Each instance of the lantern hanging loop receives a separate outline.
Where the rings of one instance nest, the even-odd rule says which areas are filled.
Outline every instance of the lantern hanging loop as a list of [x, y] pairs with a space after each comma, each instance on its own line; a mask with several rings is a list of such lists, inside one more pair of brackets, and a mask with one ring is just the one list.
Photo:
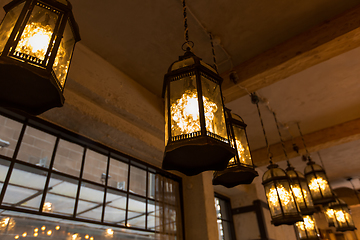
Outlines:
[[266, 144], [268, 155], [268, 157], [270, 164], [273, 164], [272, 160], [272, 156], [273, 156], [270, 150], [270, 148], [267, 137], [263, 121], [259, 106], [259, 98], [255, 92], [253, 94], [252, 92], [250, 96], [253, 104], [256, 104], [262, 128]]
[[[194, 45], [194, 43], [190, 41], [189, 40], [188, 26], [187, 19], [187, 11], [186, 11], [187, 9], [185, 0], [182, 0], [183, 8], [184, 25], [184, 35], [185, 43], [183, 44], [186, 44], [190, 51], [191, 51]], [[185, 52], [186, 50], [187, 49], [182, 48]]]

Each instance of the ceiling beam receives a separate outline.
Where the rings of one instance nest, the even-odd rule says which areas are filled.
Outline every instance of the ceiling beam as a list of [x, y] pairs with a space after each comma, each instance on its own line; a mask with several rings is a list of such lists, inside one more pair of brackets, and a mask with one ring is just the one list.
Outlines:
[[351, 10], [347, 11], [331, 20], [326, 22], [307, 31], [288, 40], [237, 66], [233, 69], [238, 75], [237, 83], [235, 85], [229, 78], [229, 72], [222, 74], [224, 81], [222, 86], [225, 102], [230, 102], [248, 94], [238, 86], [246, 87], [251, 92], [258, 90], [290, 76], [322, 62], [360, 46], [360, 4]]
[[[360, 139], [360, 118], [330, 127], [304, 135], [304, 139], [309, 152], [314, 152], [334, 146], [353, 141]], [[261, 148], [251, 152], [254, 163], [258, 167], [262, 166], [267, 165], [269, 161], [267, 157], [267, 148]], [[273, 162], [277, 162], [286, 160], [282, 147], [281, 143], [277, 143], [270, 146], [271, 152], [273, 155]], [[293, 149], [291, 140], [289, 140], [284, 142], [286, 151], [289, 158], [297, 157], [298, 155]], [[299, 148], [300, 155], [306, 152], [302, 142], [302, 140], [300, 136], [293, 139], [293, 141]]]

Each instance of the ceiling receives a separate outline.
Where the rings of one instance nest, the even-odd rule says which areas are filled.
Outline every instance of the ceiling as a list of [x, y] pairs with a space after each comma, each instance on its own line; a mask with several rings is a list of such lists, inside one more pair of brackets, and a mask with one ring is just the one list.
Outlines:
[[[163, 76], [172, 62], [182, 53], [181, 46], [184, 42], [183, 33], [182, 4], [180, 0], [141, 1], [137, 0], [128, 1], [92, 0], [83, 1], [71, 0], [76, 21], [80, 27], [81, 43], [139, 83], [160, 98], [163, 81]], [[306, 0], [300, 1], [290, 0], [246, 1], [224, 0], [220, 1], [210, 0], [187, 1], [190, 40], [195, 43], [194, 52], [208, 63], [212, 63], [211, 48], [208, 32], [212, 32], [217, 40], [215, 50], [220, 74], [227, 72], [238, 65], [245, 62], [299, 34], [307, 31], [313, 27], [327, 22], [336, 16], [360, 4], [360, 0]], [[280, 122], [288, 124], [290, 132], [283, 130], [284, 139], [290, 139], [291, 135], [298, 136], [295, 123], [300, 122], [304, 135], [360, 118], [360, 47], [350, 51], [339, 55], [275, 83], [257, 90], [260, 96], [267, 99], [271, 107], [276, 113]], [[345, 177], [351, 176], [357, 179], [360, 177], [359, 140], [328, 148], [320, 148], [324, 163], [331, 181], [336, 183]], [[251, 104], [249, 97], [243, 96], [225, 105], [241, 116], [248, 125], [248, 134], [251, 150], [261, 149], [265, 146], [260, 123], [255, 106]], [[279, 142], [274, 121], [269, 111], [262, 104], [265, 126], [271, 144]], [[299, 158], [290, 160], [302, 170], [304, 165]], [[0, 4], [5, 5], [10, 0], [0, 0]]]

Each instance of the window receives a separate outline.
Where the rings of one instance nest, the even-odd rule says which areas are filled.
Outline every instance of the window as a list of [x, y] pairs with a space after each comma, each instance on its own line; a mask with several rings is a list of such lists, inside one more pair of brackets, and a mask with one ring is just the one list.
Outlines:
[[215, 194], [215, 205], [217, 217], [219, 240], [233, 240], [235, 239], [235, 235], [233, 223], [233, 219], [231, 211], [231, 207], [230, 200], [227, 198], [218, 194]]
[[[34, 117], [25, 117], [0, 108], [0, 139], [8, 145], [0, 149], [0, 209], [4, 210], [0, 214], [0, 221], [11, 221], [18, 222], [19, 229], [32, 228], [40, 229], [42, 224], [48, 223], [53, 234], [64, 233], [55, 229], [57, 222], [63, 222], [63, 229], [74, 229], [65, 233], [77, 236], [81, 239], [88, 239], [79, 225], [84, 226], [91, 226], [93, 235], [109, 234], [113, 231], [119, 236], [123, 234], [139, 234], [154, 239], [156, 226], [156, 219], [159, 201], [156, 200], [156, 183], [155, 179], [158, 175], [181, 187], [181, 178], [147, 164], [95, 142]], [[181, 216], [180, 200], [176, 201], [177, 216]], [[14, 231], [10, 234], [21, 236], [23, 230]], [[180, 229], [181, 218], [177, 218], [175, 225]], [[104, 233], [104, 226], [111, 231]], [[0, 230], [0, 236], [7, 233]], [[180, 191], [180, 187], [175, 190]]]

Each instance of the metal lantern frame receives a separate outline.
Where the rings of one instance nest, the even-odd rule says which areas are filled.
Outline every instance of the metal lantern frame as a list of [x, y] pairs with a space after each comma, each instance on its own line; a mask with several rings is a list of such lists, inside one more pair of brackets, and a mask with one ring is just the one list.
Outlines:
[[[354, 224], [348, 205], [342, 200], [338, 198], [336, 198], [336, 202], [330, 203], [328, 207], [334, 210], [334, 215], [336, 231], [344, 232], [347, 231], [353, 231], [357, 229]], [[343, 218], [343, 221], [342, 221], [338, 218]]]
[[331, 227], [335, 227], [335, 223], [336, 219], [335, 220], [334, 210], [328, 206], [326, 206], [325, 208], [324, 206], [324, 210], [323, 212], [328, 223], [328, 226]]
[[[169, 68], [168, 73], [164, 75], [163, 96], [165, 99], [165, 129], [165, 140], [166, 144], [162, 167], [167, 170], [177, 170], [189, 176], [195, 175], [208, 170], [225, 170], [229, 161], [235, 154], [235, 149], [231, 147], [228, 134], [226, 127], [226, 119], [221, 88], [222, 79], [218, 74], [216, 70], [204, 62], [187, 48], [185, 54], [179, 57], [179, 60], [174, 62]], [[195, 77], [195, 85], [197, 93], [197, 99], [200, 127], [199, 131], [176, 135], [172, 135], [172, 126], [173, 122], [171, 110], [171, 91], [172, 83], [191, 77]], [[205, 119], [202, 82], [202, 79], [215, 83], [220, 95], [220, 105], [218, 111], [222, 111], [226, 137], [223, 137], [207, 130]], [[184, 86], [184, 94], [186, 89]]]
[[[283, 169], [278, 168], [278, 165], [271, 163], [268, 167], [268, 171], [264, 173], [262, 185], [263, 184], [265, 189], [265, 193], [269, 207], [273, 225], [277, 226], [286, 224], [287, 225], [292, 225], [298, 222], [303, 220], [301, 213], [296, 201], [290, 185], [291, 184], [290, 179]], [[276, 194], [275, 199], [280, 208], [280, 214], [275, 214], [273, 208], [273, 203], [268, 199], [269, 192], [273, 186], [276, 190]], [[286, 188], [287, 194], [291, 194], [286, 199], [279, 193], [279, 189], [280, 185], [281, 187]], [[292, 205], [292, 211], [287, 212], [285, 208], [285, 201]], [[275, 169], [277, 171], [283, 171], [275, 174], [274, 173]]]
[[[3, 7], [6, 13], [1, 25], [0, 40], [6, 38], [6, 42], [2, 50], [0, 46], [0, 73], [2, 77], [2, 84], [0, 90], [0, 105], [21, 110], [31, 114], [37, 115], [51, 108], [63, 106], [65, 100], [63, 94], [69, 67], [70, 67], [73, 52], [76, 42], [80, 40], [80, 36], [78, 26], [73, 16], [71, 4], [66, 0], [14, 0]], [[25, 37], [27, 33], [36, 34], [31, 31], [31, 26], [35, 26], [37, 23], [42, 25], [35, 30], [48, 28], [51, 35], [44, 41], [42, 46], [44, 50], [41, 57], [36, 56], [32, 53], [28, 53], [20, 46], [19, 41], [26, 40], [31, 41]], [[17, 19], [8, 24], [12, 17], [16, 17], [13, 12], [19, 13]], [[71, 43], [61, 41], [70, 35]], [[57, 64], [65, 59], [67, 66]], [[59, 49], [63, 44], [70, 44], [64, 49]], [[67, 54], [64, 59], [62, 54]], [[56, 73], [53, 67], [57, 68]], [[59, 67], [64, 67], [62, 71]], [[26, 47], [31, 45], [22, 45]], [[38, 40], [35, 44], [39, 44]], [[61, 75], [61, 79], [57, 78]], [[49, 18], [51, 22], [49, 25]]]
[[[226, 169], [222, 171], [215, 171], [213, 177], [213, 185], [222, 185], [228, 188], [234, 187], [240, 184], [248, 184], [252, 183], [254, 178], [258, 176], [258, 172], [255, 171], [247, 136], [246, 131], [246, 125], [241, 117], [233, 113], [232, 114], [230, 109], [225, 108], [226, 115], [227, 127], [229, 134], [230, 142], [235, 149], [236, 153], [234, 157], [230, 160]], [[240, 152], [243, 152], [245, 156], [245, 151], [247, 152], [248, 160], [249, 164], [243, 163], [239, 158], [243, 156], [239, 156]], [[244, 149], [243, 151], [239, 150], [236, 141], [242, 138], [245, 142], [241, 142], [241, 144]], [[235, 132], [235, 128], [237, 128], [242, 132], [236, 131]], [[242, 135], [244, 136], [237, 136]]]
[[[304, 176], [299, 172], [295, 170], [295, 168], [288, 166], [289, 167], [285, 170], [290, 179], [293, 191], [295, 187], [300, 189], [299, 190], [299, 196], [294, 192], [295, 198], [296, 196], [297, 203], [300, 209], [301, 214], [304, 215], [310, 215], [314, 214], [316, 210], [308, 187], [307, 182]], [[299, 200], [300, 197], [300, 202]]]
[[[322, 204], [320, 205], [325, 205], [331, 202], [335, 202], [335, 197], [333, 193], [330, 185], [325, 171], [322, 167], [318, 165], [308, 157], [309, 162], [308, 160], [307, 166], [305, 169], [304, 175], [307, 181], [311, 196], [315, 205]], [[320, 196], [316, 196], [318, 195], [312, 189], [310, 185], [312, 179], [318, 179], [321, 178], [327, 183], [322, 183], [326, 185], [324, 191], [321, 187], [321, 183], [317, 182], [315, 183], [317, 186]], [[326, 192], [330, 192], [332, 194], [327, 194]], [[306, 170], [310, 168], [310, 172]]]
[[316, 225], [316, 222], [314, 217], [310, 215], [304, 215], [303, 217], [303, 221], [297, 222], [298, 223], [294, 224], [295, 230], [299, 240], [320, 240], [320, 235]]

